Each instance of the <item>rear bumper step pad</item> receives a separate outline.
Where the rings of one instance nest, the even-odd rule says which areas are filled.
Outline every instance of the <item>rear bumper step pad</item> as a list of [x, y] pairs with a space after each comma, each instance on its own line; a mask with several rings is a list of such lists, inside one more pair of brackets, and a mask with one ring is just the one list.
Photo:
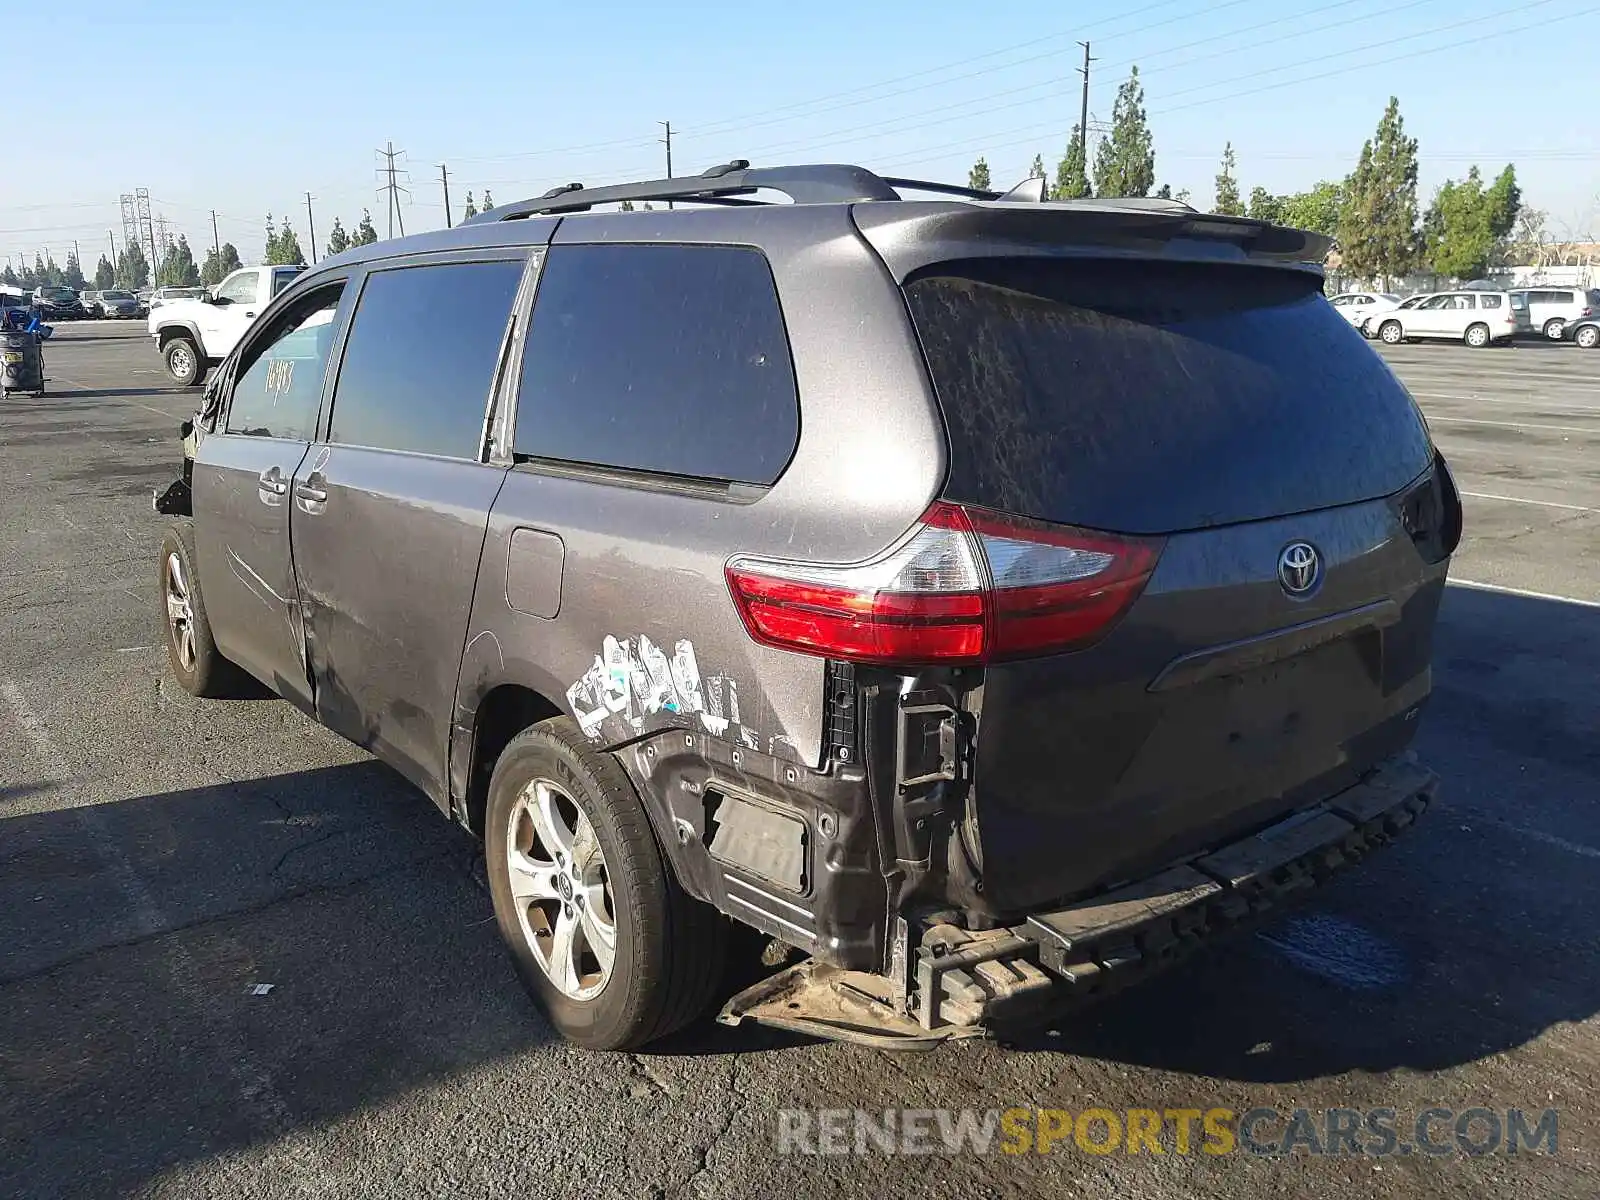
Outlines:
[[1403, 832], [1424, 812], [1436, 793], [1438, 777], [1410, 759], [1392, 762], [1316, 808], [1295, 814], [1260, 832], [1154, 876], [1051, 913], [1037, 914], [1012, 931], [1037, 943], [1040, 964], [1080, 993], [1098, 992], [1123, 981], [1111, 976], [1137, 976], [1145, 968], [1175, 959], [1210, 936], [1268, 912], [1291, 895], [1320, 885], [1333, 873], [1357, 861]]

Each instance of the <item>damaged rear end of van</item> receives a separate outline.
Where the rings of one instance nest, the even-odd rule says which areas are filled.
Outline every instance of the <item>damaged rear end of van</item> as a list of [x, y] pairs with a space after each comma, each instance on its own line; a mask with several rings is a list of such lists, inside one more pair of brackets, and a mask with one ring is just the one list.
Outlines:
[[728, 585], [749, 635], [765, 645], [824, 658], [847, 689], [886, 893], [877, 971], [812, 959], [741, 993], [722, 1015], [876, 1043], [918, 1045], [1026, 1019], [1108, 992], [1311, 889], [1405, 831], [1428, 806], [1438, 781], [1409, 749], [1430, 693], [1433, 628], [1463, 518], [1452, 476], [1404, 386], [1323, 298], [1320, 236], [1163, 204], [857, 204], [853, 220], [898, 287], [947, 439], [948, 469], [941, 490], [902, 538], [868, 563], [822, 564], [734, 557]]

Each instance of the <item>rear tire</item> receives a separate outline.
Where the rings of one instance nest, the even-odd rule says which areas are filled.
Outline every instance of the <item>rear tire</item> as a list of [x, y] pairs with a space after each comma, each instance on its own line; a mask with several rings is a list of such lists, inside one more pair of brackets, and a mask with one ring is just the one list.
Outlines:
[[176, 680], [189, 694], [205, 698], [239, 698], [250, 694], [250, 680], [244, 671], [220, 653], [215, 644], [198, 582], [192, 527], [188, 522], [173, 522], [162, 539], [158, 579], [169, 664]]
[[1543, 327], [1543, 333], [1546, 338], [1553, 341], [1559, 341], [1563, 339], [1565, 326], [1565, 322], [1560, 319], [1550, 319]]
[[[688, 896], [677, 883], [640, 800], [618, 762], [592, 750], [572, 719], [561, 717], [541, 722], [512, 739], [495, 764], [488, 798], [484, 841], [488, 879], [499, 928], [523, 984], [561, 1035], [592, 1050], [634, 1049], [674, 1032], [705, 1014], [724, 972], [729, 923], [720, 913]], [[610, 963], [601, 952], [607, 917], [610, 925]], [[560, 928], [576, 926], [563, 946]], [[597, 927], [585, 913], [601, 915]]]
[[192, 339], [185, 337], [175, 337], [168, 342], [163, 350], [163, 357], [170, 376], [181, 386], [187, 387], [200, 385], [206, 374], [205, 359]]
[[1489, 328], [1485, 324], [1477, 323], [1472, 325], [1465, 331], [1464, 340], [1467, 346], [1477, 349], [1486, 348], [1492, 341]]
[[1600, 328], [1592, 325], [1586, 325], [1578, 329], [1574, 337], [1575, 344], [1581, 349], [1594, 349], [1600, 342]]
[[1394, 345], [1400, 344], [1404, 337], [1402, 325], [1398, 321], [1390, 320], [1382, 323], [1378, 331], [1379, 337], [1385, 344]]

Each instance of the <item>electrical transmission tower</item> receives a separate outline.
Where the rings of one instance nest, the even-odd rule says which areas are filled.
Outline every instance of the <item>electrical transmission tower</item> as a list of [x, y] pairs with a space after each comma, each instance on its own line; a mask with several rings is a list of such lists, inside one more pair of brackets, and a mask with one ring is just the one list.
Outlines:
[[396, 168], [396, 159], [405, 155], [405, 150], [396, 151], [390, 141], [384, 149], [375, 151], [376, 155], [384, 160], [384, 164], [378, 168], [379, 177], [385, 181], [378, 190], [378, 194], [386, 196], [388, 216], [388, 237], [393, 238], [395, 225], [398, 221], [401, 235], [404, 235], [403, 213], [400, 201], [402, 195], [409, 198], [411, 191], [396, 180], [402, 175], [409, 184], [409, 173], [404, 167]]
[[143, 241], [139, 226], [134, 194], [127, 193], [120, 196], [122, 230], [124, 238], [124, 253], [129, 248]]

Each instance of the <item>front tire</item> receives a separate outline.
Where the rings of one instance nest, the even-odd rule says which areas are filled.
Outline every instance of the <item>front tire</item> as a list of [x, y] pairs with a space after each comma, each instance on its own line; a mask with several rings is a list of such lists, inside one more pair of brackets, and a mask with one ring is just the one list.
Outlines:
[[1383, 323], [1379, 329], [1379, 337], [1386, 345], [1397, 345], [1404, 339], [1403, 328], [1398, 321], [1390, 320]]
[[683, 1027], [705, 1014], [723, 972], [729, 924], [719, 912], [689, 897], [677, 884], [636, 792], [615, 758], [592, 751], [573, 720], [556, 717], [525, 730], [507, 745], [493, 769], [486, 814], [485, 845], [487, 874], [500, 931], [523, 984], [563, 1036], [590, 1049], [615, 1050], [639, 1047]]
[[185, 522], [174, 522], [163, 536], [158, 576], [169, 664], [176, 680], [189, 694], [206, 698], [236, 698], [245, 693], [246, 677], [243, 671], [220, 653], [215, 644], [197, 577], [192, 526]]
[[192, 339], [185, 337], [175, 337], [168, 342], [163, 351], [163, 358], [170, 375], [179, 385], [184, 387], [197, 386], [203, 381], [206, 372], [205, 359]]
[[1477, 349], [1481, 349], [1489, 345], [1491, 340], [1490, 331], [1486, 325], [1480, 324], [1474, 324], [1465, 331], [1464, 340], [1467, 346]]

